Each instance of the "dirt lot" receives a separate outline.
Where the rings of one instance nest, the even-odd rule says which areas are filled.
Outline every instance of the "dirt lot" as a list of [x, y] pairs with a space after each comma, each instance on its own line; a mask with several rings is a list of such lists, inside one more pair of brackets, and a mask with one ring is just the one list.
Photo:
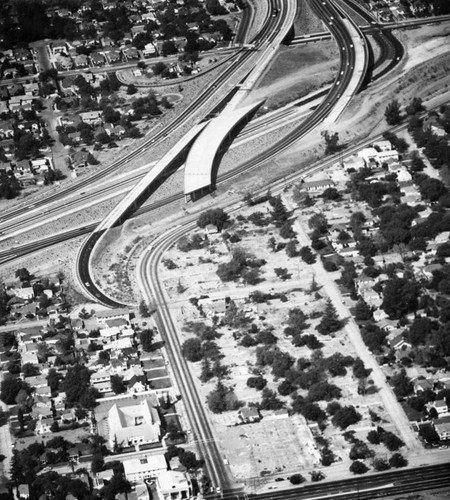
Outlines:
[[315, 90], [332, 82], [337, 74], [339, 62], [339, 57], [336, 45], [332, 40], [304, 45], [281, 48], [277, 57], [259, 84], [257, 89], [252, 94], [252, 98], [257, 99], [267, 97], [265, 104], [269, 109], [276, 109], [292, 101], [300, 98]]
[[[189, 302], [189, 298], [207, 294], [212, 301], [219, 301], [229, 295], [260, 329], [271, 327], [278, 340], [277, 345], [282, 351], [290, 353], [294, 358], [309, 357], [312, 351], [305, 347], [294, 347], [288, 337], [283, 333], [289, 308], [299, 307], [307, 314], [323, 311], [326, 296], [316, 297], [310, 289], [313, 278], [310, 268], [297, 257], [289, 258], [283, 250], [275, 253], [267, 247], [267, 241], [272, 233], [278, 238], [278, 231], [272, 226], [260, 230], [247, 221], [232, 226], [229, 232], [239, 234], [242, 239], [237, 245], [268, 261], [262, 269], [262, 282], [255, 286], [220, 282], [215, 272], [219, 263], [229, 260], [230, 252], [219, 236], [210, 236], [209, 248], [182, 253], [175, 246], [166, 253], [165, 258], [178, 266], [171, 270], [161, 265], [160, 275], [172, 300], [172, 312], [178, 321], [181, 342], [192, 336], [183, 326], [188, 321], [201, 321], [211, 325], [210, 320], [203, 318], [196, 307]], [[274, 421], [272, 412], [263, 411], [264, 419], [259, 423], [237, 426], [237, 412], [226, 412], [222, 414], [209, 414], [215, 425], [216, 437], [236, 479], [246, 481], [249, 488], [257, 490], [276, 477], [300, 472], [305, 474], [318, 467], [319, 459], [311, 433], [303, 418], [298, 415]], [[239, 400], [247, 404], [260, 401], [260, 392], [246, 385], [246, 381], [256, 368], [268, 381], [267, 387], [275, 391], [280, 381], [274, 378], [269, 367], [257, 367], [255, 357], [256, 347], [244, 348], [234, 337], [235, 330], [228, 327], [219, 327], [218, 332], [222, 335], [216, 341], [225, 357], [222, 362], [231, 370], [224, 383], [233, 387]], [[373, 427], [368, 410], [374, 411], [382, 418], [384, 428], [395, 430], [376, 393], [364, 397], [357, 394], [357, 383], [349, 370], [346, 376], [329, 379], [342, 390], [342, 402], [356, 406], [363, 418], [358, 424], [349, 428], [355, 431], [357, 436], [363, 440]], [[315, 327], [321, 319], [309, 319], [310, 326], [305, 333], [314, 333], [323, 343], [323, 356], [329, 356], [338, 351], [355, 356], [352, 345], [343, 334], [337, 334], [336, 338], [325, 337], [317, 333]], [[342, 431], [330, 425], [322, 436], [329, 440], [331, 448], [338, 458], [338, 467], [344, 464], [350, 465], [348, 454], [349, 444], [342, 438]], [[249, 303], [245, 300], [254, 289], [263, 291], [284, 292], [288, 300], [283, 303], [279, 298], [262, 304]], [[201, 363], [193, 363], [192, 370], [203, 400], [216, 384], [215, 378], [207, 383], [199, 383]], [[282, 281], [274, 275], [274, 267], [286, 267], [292, 275], [290, 280]], [[256, 208], [244, 209], [240, 215], [248, 216], [251, 212], [260, 211], [265, 213], [268, 207], [259, 204]], [[288, 405], [291, 401], [289, 397], [281, 397]], [[386, 453], [378, 447], [377, 453]], [[320, 402], [324, 409], [327, 403]]]

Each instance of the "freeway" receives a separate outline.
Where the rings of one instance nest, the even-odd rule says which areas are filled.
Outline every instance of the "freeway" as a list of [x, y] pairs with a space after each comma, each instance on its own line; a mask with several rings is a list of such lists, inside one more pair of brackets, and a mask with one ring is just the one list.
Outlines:
[[[12, 213], [8, 214], [8, 225], [2, 224], [3, 233], [8, 232], [15, 234], [25, 231], [28, 227], [36, 227], [40, 224], [44, 224], [48, 222], [48, 215], [42, 216], [43, 212], [40, 210], [45, 202], [47, 208], [51, 203], [56, 204], [58, 200], [53, 200], [53, 196], [49, 196], [45, 201], [37, 202], [22, 209], [16, 212], [15, 218]], [[114, 187], [107, 183], [102, 185], [102, 191], [96, 191], [91, 195], [85, 195], [85, 193], [81, 193], [82, 197], [75, 199], [76, 192], [71, 193], [72, 198], [64, 204], [65, 211], [58, 209], [56, 214], [52, 217], [61, 217], [68, 213], [72, 213], [77, 211], [76, 206], [80, 206], [80, 201], [85, 201], [87, 206], [91, 206], [95, 202], [87, 203], [89, 198], [93, 198], [97, 202], [108, 199], [126, 192], [130, 189], [121, 183]], [[298, 110], [296, 105], [271, 115], [268, 122], [259, 124], [260, 130], [269, 124], [273, 128], [298, 119]], [[21, 216], [25, 219], [22, 223], [22, 228], [18, 227], [14, 219]], [[254, 131], [253, 125], [245, 132], [248, 136]], [[4, 239], [9, 236], [3, 235], [0, 239]], [[321, 94], [327, 93], [324, 89]], [[279, 120], [278, 126], [274, 123]], [[254, 128], [258, 127], [255, 123]], [[131, 178], [128, 183], [132, 182]]]
[[[282, 27], [284, 20], [284, 16], [274, 17], [268, 15], [261, 30], [252, 41], [255, 48], [250, 50], [244, 47], [237, 50], [232, 63], [213, 80], [209, 86], [184, 110], [165, 126], [144, 141], [136, 148], [106, 167], [81, 179], [76, 184], [69, 186], [49, 195], [45, 198], [31, 202], [36, 207], [42, 207], [51, 202], [63, 200], [72, 193], [87, 187], [118, 170], [122, 166], [131, 160], [139, 156], [151, 147], [155, 147], [167, 142], [169, 134], [173, 137], [176, 132], [182, 130], [208, 114], [217, 106], [217, 100], [222, 99], [223, 89], [234, 88], [242, 79], [258, 57], [258, 49]], [[5, 213], [10, 218], [27, 212], [29, 206], [24, 206], [18, 209], [14, 209]], [[277, 5], [284, 0], [270, 0], [272, 5]], [[247, 26], [250, 21], [246, 21]]]
[[[95, 232], [83, 242], [77, 257], [77, 277], [86, 295], [111, 307], [118, 307], [119, 303], [101, 291], [99, 287], [93, 280], [90, 257], [95, 247], [104, 234], [105, 230], [101, 224], [99, 230]], [[281, 44], [280, 33], [285, 32], [286, 26], [290, 26], [293, 21], [295, 13], [290, 3], [283, 0], [272, 0], [270, 5], [281, 15], [275, 16], [271, 15], [268, 22], [262, 31], [258, 36], [258, 42], [253, 43], [262, 49], [262, 54], [266, 54], [268, 46], [275, 43], [276, 39]], [[246, 75], [251, 77], [253, 72], [252, 64], [261, 64], [262, 56], [256, 51], [248, 51], [243, 54], [248, 56]], [[121, 220], [120, 215], [113, 214], [116, 220]], [[228, 94], [232, 96], [235, 95], [233, 90], [229, 90]], [[221, 83], [229, 82], [229, 76]], [[266, 31], [268, 25], [270, 30]], [[225, 102], [229, 102], [226, 97]], [[164, 168], [169, 167], [166, 164]], [[154, 178], [152, 182], [157, 181]]]
[[[102, 221], [96, 221], [84, 226], [68, 230], [53, 236], [42, 238], [39, 240], [16, 246], [14, 244], [6, 250], [0, 251], [0, 265], [13, 261], [16, 259], [71, 239], [90, 234], [98, 225]], [[323, 158], [308, 166], [289, 175], [281, 175], [279, 179], [273, 181], [277, 182], [281, 179], [287, 185], [297, 182], [307, 175], [327, 168], [333, 165], [337, 161], [342, 159], [342, 152], [333, 156], [329, 156], [325, 161]], [[136, 210], [132, 217], [137, 217], [141, 215], [150, 213], [170, 204], [184, 200], [184, 193], [180, 191], [166, 198], [151, 203]], [[218, 185], [226, 183], [253, 169], [257, 168], [260, 164], [251, 160], [237, 166], [237, 168], [218, 176]], [[346, 149], [345, 154], [349, 156], [356, 153], [362, 148], [370, 146], [372, 143], [383, 138], [382, 134], [378, 134], [355, 143], [350, 147]], [[398, 133], [406, 127], [405, 123], [388, 129], [393, 133]]]
[[[386, 61], [391, 61], [381, 69], [378, 73], [371, 78], [372, 82], [382, 77], [388, 73], [400, 62], [404, 55], [404, 47], [391, 31], [380, 25], [378, 29], [372, 32], [375, 43], [377, 43], [380, 48], [380, 54], [372, 69], [372, 74], [377, 69], [383, 66]], [[371, 26], [377, 26], [372, 15], [355, 0], [343, 0], [344, 3], [362, 19]], [[370, 80], [366, 80], [366, 84], [370, 84]], [[364, 34], [368, 32], [363, 29]]]

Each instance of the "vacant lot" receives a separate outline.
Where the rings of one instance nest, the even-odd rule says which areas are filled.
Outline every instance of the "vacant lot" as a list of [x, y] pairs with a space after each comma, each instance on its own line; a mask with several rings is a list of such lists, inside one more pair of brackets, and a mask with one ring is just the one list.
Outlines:
[[252, 98], [266, 98], [266, 106], [271, 109], [275, 109], [303, 96], [332, 82], [337, 73], [339, 61], [339, 57], [337, 47], [334, 41], [313, 42], [303, 45], [288, 47], [282, 47], [257, 88], [252, 94]]

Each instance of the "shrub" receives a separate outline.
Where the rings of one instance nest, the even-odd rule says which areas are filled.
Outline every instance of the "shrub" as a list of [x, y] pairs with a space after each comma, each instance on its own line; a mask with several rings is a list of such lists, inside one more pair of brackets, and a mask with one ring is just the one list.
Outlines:
[[363, 474], [367, 472], [368, 471], [368, 467], [362, 462], [358, 460], [357, 460], [353, 462], [350, 467], [349, 470], [355, 474]]
[[295, 474], [291, 476], [290, 475], [289, 481], [292, 483], [290, 484], [297, 485], [303, 483], [305, 480], [305, 478], [300, 474]]

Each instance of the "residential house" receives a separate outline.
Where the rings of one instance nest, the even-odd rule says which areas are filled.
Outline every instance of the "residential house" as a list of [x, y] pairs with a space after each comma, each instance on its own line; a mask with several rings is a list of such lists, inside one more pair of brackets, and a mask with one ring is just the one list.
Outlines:
[[116, 340], [118, 339], [120, 335], [121, 329], [120, 327], [113, 327], [109, 328], [103, 328], [99, 330], [101, 338], [108, 341]]
[[438, 414], [439, 415], [445, 414], [448, 413], [448, 407], [447, 403], [445, 399], [441, 399], [439, 400], [435, 400], [431, 405], [436, 411]]
[[389, 340], [388, 342], [391, 348], [397, 350], [405, 346], [409, 348], [413, 347], [412, 346], [403, 336], [402, 334], [398, 334]]
[[93, 373], [91, 376], [90, 380], [91, 384], [95, 387], [100, 383], [109, 382], [111, 377], [109, 372], [105, 371], [98, 371], [100, 372]]
[[144, 375], [140, 376], [134, 376], [128, 381], [127, 390], [128, 392], [133, 394], [136, 393], [141, 393], [146, 391], [147, 389], [147, 381], [146, 377]]
[[126, 59], [131, 60], [139, 59], [139, 54], [138, 50], [134, 47], [130, 46], [132, 47], [128, 47], [123, 50], [123, 53], [126, 58]]
[[109, 50], [104, 52], [106, 59], [109, 64], [113, 64], [121, 61], [121, 52], [118, 50]]
[[87, 67], [89, 64], [88, 56], [84, 54], [79, 54], [74, 57], [74, 63], [76, 67], [76, 68], [80, 68]]
[[437, 419], [433, 421], [433, 425], [436, 431], [439, 436], [440, 440], [446, 440], [450, 439], [450, 416], [446, 416]]
[[21, 484], [17, 487], [16, 496], [17, 500], [26, 500], [30, 497], [29, 486], [28, 484]]
[[87, 112], [83, 112], [79, 114], [83, 122], [92, 125], [97, 125], [102, 123], [102, 112], [100, 111], [91, 111]]
[[319, 180], [315, 181], [303, 182], [300, 186], [302, 190], [313, 193], [320, 193], [326, 190], [327, 189], [335, 186], [334, 182], [330, 179], [325, 179], [327, 180]]
[[167, 471], [160, 474], [151, 485], [150, 488], [154, 498], [160, 500], [179, 500], [192, 498], [193, 493], [192, 484], [189, 475], [186, 473], [175, 471]]
[[150, 455], [138, 458], [131, 458], [122, 461], [126, 478], [129, 481], [135, 483], [142, 483], [146, 480], [158, 477], [163, 472], [167, 471], [167, 463], [164, 454], [160, 454], [158, 455]]
[[429, 390], [433, 390], [434, 386], [433, 380], [431, 379], [418, 379], [414, 381], [414, 390], [415, 394], [416, 394]]
[[423, 129], [424, 131], [429, 130], [434, 134], [440, 137], [442, 137], [446, 136], [446, 132], [443, 126], [439, 123], [438, 119], [434, 114], [423, 120]]
[[118, 318], [122, 318], [126, 319], [126, 321], [130, 322], [130, 311], [127, 309], [123, 308], [119, 308], [117, 309], [113, 309], [102, 311], [97, 312], [96, 315], [97, 319], [100, 323], [104, 323], [108, 320]]
[[88, 165], [89, 152], [87, 151], [78, 151], [73, 154], [72, 159], [73, 164], [76, 168], [80, 168], [85, 167]]
[[90, 59], [91, 61], [94, 66], [103, 66], [105, 63], [105, 57], [100, 53], [95, 51], [90, 54]]
[[20, 298], [25, 300], [29, 300], [33, 298], [34, 298], [34, 291], [32, 287], [24, 287], [22, 288], [18, 288], [14, 290], [15, 295]]
[[238, 415], [239, 419], [244, 423], [251, 423], [258, 422], [260, 421], [261, 417], [257, 408], [253, 407], [245, 407], [240, 410], [239, 409]]
[[152, 57], [156, 57], [157, 53], [157, 50], [154, 44], [152, 43], [147, 43], [142, 51], [142, 53], [145, 58]]

